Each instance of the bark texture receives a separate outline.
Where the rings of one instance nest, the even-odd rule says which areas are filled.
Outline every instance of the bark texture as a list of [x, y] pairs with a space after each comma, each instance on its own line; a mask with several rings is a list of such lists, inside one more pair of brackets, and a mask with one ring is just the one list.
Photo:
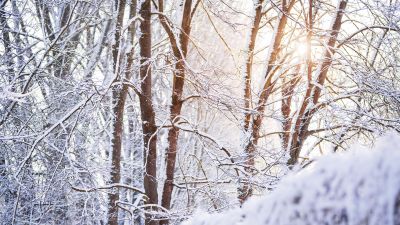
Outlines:
[[318, 67], [317, 71], [316, 82], [319, 85], [311, 85], [310, 83], [301, 107], [296, 121], [294, 125], [294, 132], [291, 139], [290, 148], [290, 157], [287, 163], [289, 165], [293, 165], [297, 163], [299, 158], [300, 152], [305, 140], [308, 136], [308, 128], [310, 124], [312, 118], [314, 114], [318, 111], [318, 107], [315, 105], [318, 103], [321, 96], [321, 92], [328, 73], [330, 67], [332, 63], [332, 58], [336, 51], [335, 46], [337, 41], [337, 37], [341, 28], [342, 20], [348, 0], [340, 0], [329, 34], [329, 38], [326, 45], [327, 47], [324, 54], [322, 61]]
[[241, 203], [245, 202], [253, 193], [253, 189], [249, 180], [253, 172], [255, 163], [256, 147], [260, 138], [259, 133], [262, 125], [262, 121], [264, 117], [265, 107], [268, 99], [276, 82], [273, 79], [274, 75], [277, 70], [278, 65], [276, 65], [279, 54], [281, 50], [281, 43], [284, 36], [284, 33], [290, 11], [296, 1], [292, 0], [288, 3], [284, 0], [283, 0], [281, 6], [281, 12], [278, 21], [278, 25], [275, 31], [274, 37], [272, 41], [269, 58], [266, 67], [265, 80], [261, 91], [256, 109], [255, 108], [256, 113], [250, 121], [248, 136], [249, 139], [244, 147], [244, 151], [246, 155], [245, 164], [246, 179], [244, 180], [242, 185], [239, 189], [239, 194], [238, 198]]
[[[112, 112], [114, 116], [111, 146], [111, 164], [110, 183], [112, 184], [121, 182], [121, 154], [122, 148], [123, 126], [123, 119], [125, 103], [128, 89], [126, 85], [121, 86], [117, 85], [112, 87]], [[120, 75], [120, 48], [121, 32], [125, 8], [125, 0], [116, 0], [115, 5], [117, 13], [117, 18], [114, 37], [115, 38], [115, 42], [112, 47], [113, 65], [113, 71], [116, 79], [122, 79]], [[116, 205], [119, 200], [119, 190], [112, 190], [113, 192], [109, 194], [108, 211], [108, 225], [118, 225], [118, 206]]]
[[[141, 35], [139, 41], [141, 60], [140, 58], [141, 68], [140, 66], [141, 89], [139, 94], [139, 98], [141, 111], [144, 151], [144, 165], [145, 169], [144, 176], [144, 187], [147, 198], [146, 204], [158, 204], [157, 179], [157, 128], [155, 120], [155, 112], [153, 107], [152, 94], [151, 53], [152, 42], [151, 39], [151, 0], [145, 0], [141, 5], [139, 13], [143, 20], [140, 25]], [[159, 222], [153, 219], [150, 214], [146, 214], [145, 221], [146, 225], [157, 225]]]
[[[170, 119], [172, 126], [168, 132], [168, 147], [166, 151], [166, 179], [164, 183], [161, 204], [166, 209], [170, 209], [173, 190], [174, 175], [175, 171], [176, 157], [178, 150], [179, 129], [173, 125], [178, 122], [181, 114], [183, 103], [182, 99], [184, 88], [186, 72], [185, 69], [186, 60], [189, 44], [189, 40], [191, 29], [191, 21], [197, 5], [199, 2], [198, 0], [193, 10], [193, 0], [186, 0], [183, 6], [183, 10], [181, 26], [181, 32], [180, 32], [177, 40], [173, 31], [169, 23], [165, 17], [160, 14], [159, 17], [161, 23], [169, 38], [173, 52], [176, 61], [173, 75], [170, 114]], [[159, 0], [159, 8], [160, 12], [163, 12], [163, 0]], [[160, 224], [168, 224], [170, 220], [160, 220]]]

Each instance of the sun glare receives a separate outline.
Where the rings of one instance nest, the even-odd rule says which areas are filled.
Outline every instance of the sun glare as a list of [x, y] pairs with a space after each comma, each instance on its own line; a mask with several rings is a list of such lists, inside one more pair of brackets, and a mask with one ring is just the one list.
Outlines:
[[307, 45], [304, 43], [298, 43], [295, 48], [295, 54], [299, 56], [303, 56], [305, 57], [307, 53]]

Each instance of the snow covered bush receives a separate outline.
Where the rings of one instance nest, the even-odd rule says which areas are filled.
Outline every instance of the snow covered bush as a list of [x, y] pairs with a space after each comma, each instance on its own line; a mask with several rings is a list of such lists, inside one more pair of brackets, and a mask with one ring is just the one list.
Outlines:
[[385, 225], [400, 224], [400, 140], [393, 135], [389, 135], [378, 142], [373, 151], [360, 148], [344, 153], [330, 155], [319, 158], [315, 163], [298, 173], [289, 175], [283, 179], [275, 190], [263, 197], [250, 199], [242, 208], [237, 208], [230, 211], [218, 214], [200, 214], [189, 220], [183, 225], [320, 225], [324, 224], [357, 225]]

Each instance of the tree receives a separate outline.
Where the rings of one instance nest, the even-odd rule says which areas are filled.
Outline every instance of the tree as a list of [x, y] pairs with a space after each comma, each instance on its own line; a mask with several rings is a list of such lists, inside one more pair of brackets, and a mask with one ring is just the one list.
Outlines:
[[0, 206], [0, 220], [10, 224], [36, 223], [81, 224], [178, 224], [198, 208], [210, 211], [220, 211], [245, 202], [251, 196], [272, 190], [291, 169], [301, 169], [314, 162], [315, 157], [330, 151], [346, 151], [353, 142], [372, 143], [377, 137], [389, 130], [399, 131], [399, 31], [398, 2], [365, 0], [356, 2], [340, 0], [336, 6], [329, 0], [288, 1], [197, 0], [151, 1], [147, 0], [77, 1], [10, 0], [0, 2]]
[[[172, 51], [176, 61], [175, 64], [175, 69], [173, 73], [171, 102], [170, 113], [170, 119], [172, 126], [168, 132], [168, 148], [166, 152], [166, 179], [164, 183], [161, 206], [167, 209], [171, 209], [171, 199], [172, 195], [176, 160], [176, 156], [178, 149], [179, 128], [174, 125], [178, 124], [180, 119], [183, 102], [183, 92], [185, 80], [186, 66], [186, 57], [188, 52], [190, 35], [192, 18], [200, 2], [199, 0], [196, 1], [193, 8], [193, 1], [189, 0], [184, 2], [180, 31], [180, 32], [177, 38], [172, 29], [172, 25], [163, 14], [164, 10], [164, 4], [163, 0], [158, 0], [158, 7], [160, 12], [159, 17], [161, 23], [170, 40]], [[167, 224], [168, 220], [163, 220], [160, 224]]]

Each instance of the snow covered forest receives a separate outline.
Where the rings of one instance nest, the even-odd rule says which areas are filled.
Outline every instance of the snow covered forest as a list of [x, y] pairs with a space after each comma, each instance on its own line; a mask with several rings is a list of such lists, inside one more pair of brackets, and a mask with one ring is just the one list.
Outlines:
[[[165, 225], [171, 224], [212, 225], [239, 225], [342, 224], [353, 225], [400, 224], [400, 121], [400, 0], [0, 0], [0, 225], [38, 224]], [[372, 146], [378, 138], [389, 132], [385, 147], [359, 150], [352, 145]]]

